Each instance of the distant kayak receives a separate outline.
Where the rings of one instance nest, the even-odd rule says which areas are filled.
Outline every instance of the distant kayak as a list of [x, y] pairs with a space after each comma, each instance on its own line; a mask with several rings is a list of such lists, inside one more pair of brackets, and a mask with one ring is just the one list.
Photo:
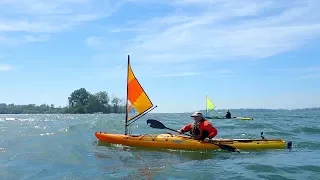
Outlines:
[[[209, 119], [227, 119], [229, 118], [226, 118], [222, 116], [208, 116], [204, 118]], [[230, 119], [245, 120], [253, 120], [253, 118], [247, 117], [234, 117], [230, 118]]]
[[[227, 119], [229, 118], [226, 118], [222, 116], [208, 116], [209, 112], [213, 111], [215, 108], [216, 107], [208, 96], [206, 96], [206, 113], [205, 118], [208, 119]], [[253, 118], [247, 117], [235, 117], [235, 116], [231, 118], [230, 119], [245, 120], [253, 120]]]

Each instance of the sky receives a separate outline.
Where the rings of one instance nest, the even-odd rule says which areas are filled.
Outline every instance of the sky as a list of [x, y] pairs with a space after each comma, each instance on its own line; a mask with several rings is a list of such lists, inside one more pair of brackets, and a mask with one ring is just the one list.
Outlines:
[[0, 102], [19, 104], [54, 104], [59, 107], [67, 105], [68, 96], [75, 90], [83, 87], [92, 93], [107, 91], [109, 95], [126, 99], [126, 81], [127, 55], [130, 55], [131, 65], [136, 76], [153, 103], [158, 107], [151, 112], [187, 112], [205, 109], [205, 96], [209, 96], [218, 109], [231, 108], [279, 108], [290, 109], [320, 106], [320, 11], [319, 13], [320, 1], [314, 0], [175, 0], [54, 0], [47, 1], [32, 0], [1, 0], [0, 5], [1, 9], [0, 18]]

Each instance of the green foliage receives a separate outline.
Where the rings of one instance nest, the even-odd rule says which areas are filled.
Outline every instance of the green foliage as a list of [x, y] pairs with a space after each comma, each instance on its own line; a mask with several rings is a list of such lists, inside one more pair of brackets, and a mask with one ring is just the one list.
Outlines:
[[126, 108], [122, 100], [116, 97], [112, 98], [111, 103], [108, 93], [104, 91], [93, 94], [89, 93], [85, 88], [81, 88], [72, 92], [68, 98], [68, 106], [64, 107], [54, 107], [53, 103], [52, 105], [43, 104], [37, 107], [35, 104], [23, 105], [6, 104], [4, 103], [0, 104], [0, 114], [62, 114], [66, 113], [71, 114], [108, 113], [124, 113]]
[[67, 107], [62, 108], [60, 107], [54, 107], [54, 105], [52, 103], [50, 106], [46, 104], [43, 104], [39, 106], [34, 105], [36, 104], [22, 105], [18, 105], [1, 103], [0, 106], [0, 114], [56, 114], [63, 113], [66, 111]]

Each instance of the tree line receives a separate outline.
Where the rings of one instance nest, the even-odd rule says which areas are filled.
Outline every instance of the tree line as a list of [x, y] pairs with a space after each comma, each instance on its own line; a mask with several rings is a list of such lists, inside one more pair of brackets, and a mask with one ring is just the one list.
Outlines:
[[106, 91], [101, 91], [97, 93], [93, 94], [89, 93], [85, 88], [81, 88], [72, 92], [68, 98], [68, 105], [65, 107], [55, 107], [54, 104], [49, 105], [45, 104], [38, 106], [34, 104], [22, 105], [0, 103], [0, 114], [83, 114], [102, 113], [106, 114], [111, 113], [125, 113], [126, 108], [124, 100], [115, 97], [111, 99]]

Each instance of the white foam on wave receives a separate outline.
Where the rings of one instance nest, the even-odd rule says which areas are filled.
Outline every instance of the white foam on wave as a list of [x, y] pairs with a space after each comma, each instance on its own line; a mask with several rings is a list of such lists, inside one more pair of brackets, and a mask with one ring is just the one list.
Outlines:
[[40, 134], [40, 136], [46, 136], [44, 135], [50, 136], [48, 135], [53, 135], [55, 133], [43, 133], [45, 134]]
[[18, 118], [5, 118], [6, 121], [10, 121], [19, 120]]
[[65, 128], [63, 128], [58, 131], [62, 132], [62, 131], [66, 132], [69, 130]]

